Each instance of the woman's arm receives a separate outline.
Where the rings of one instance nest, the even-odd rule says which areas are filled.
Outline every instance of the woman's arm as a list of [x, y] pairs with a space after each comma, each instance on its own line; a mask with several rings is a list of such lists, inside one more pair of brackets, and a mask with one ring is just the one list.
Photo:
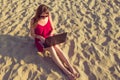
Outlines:
[[33, 25], [33, 21], [31, 19], [30, 28], [30, 33], [33, 38], [35, 38], [40, 39], [43, 44], [45, 40], [45, 38], [39, 35], [35, 34], [34, 29], [36, 28], [34, 26], [36, 25]]

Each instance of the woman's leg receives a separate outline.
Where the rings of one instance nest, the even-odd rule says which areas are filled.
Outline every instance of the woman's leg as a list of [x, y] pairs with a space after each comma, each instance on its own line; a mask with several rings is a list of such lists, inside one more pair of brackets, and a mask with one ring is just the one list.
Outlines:
[[56, 64], [68, 75], [68, 77], [72, 79], [73, 80], [74, 79], [74, 75], [68, 70], [65, 68], [58, 56], [54, 48], [55, 47], [51, 47], [46, 49], [46, 50], [50, 51], [51, 55], [51, 57]]
[[59, 57], [63, 63], [64, 64], [65, 63], [66, 64], [68, 69], [77, 77], [79, 77], [79, 73], [76, 72], [76, 71], [72, 66], [68, 60], [65, 56], [63, 52], [59, 47], [60, 46], [55, 45], [54, 47]]

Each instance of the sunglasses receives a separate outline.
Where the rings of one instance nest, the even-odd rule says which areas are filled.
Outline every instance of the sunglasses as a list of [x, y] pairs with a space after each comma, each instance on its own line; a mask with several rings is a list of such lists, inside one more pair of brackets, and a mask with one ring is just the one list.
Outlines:
[[44, 16], [39, 16], [42, 17], [48, 17], [48, 15]]
[[49, 15], [49, 13], [46, 13], [40, 16], [41, 17], [48, 17]]

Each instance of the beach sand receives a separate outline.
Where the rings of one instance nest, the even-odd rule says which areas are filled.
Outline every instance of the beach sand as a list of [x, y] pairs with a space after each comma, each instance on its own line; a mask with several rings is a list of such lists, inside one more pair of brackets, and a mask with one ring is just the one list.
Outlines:
[[118, 0], [0, 0], [0, 80], [69, 80], [62, 70], [48, 57], [43, 57], [39, 55], [36, 49], [34, 44], [34, 40], [30, 37], [29, 33], [30, 23], [31, 18], [35, 15], [36, 8], [41, 4], [43, 3], [49, 6], [52, 15], [53, 23], [55, 27], [56, 33], [68, 32], [67, 39], [68, 40], [64, 43], [60, 44], [60, 48], [64, 51], [64, 53], [69, 60], [72, 65], [77, 69], [81, 76], [76, 80], [120, 80], [120, 1]]

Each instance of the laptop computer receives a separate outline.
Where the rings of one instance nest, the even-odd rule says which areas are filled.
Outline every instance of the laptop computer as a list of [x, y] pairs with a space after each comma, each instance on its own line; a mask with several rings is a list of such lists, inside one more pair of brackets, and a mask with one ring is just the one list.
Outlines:
[[44, 45], [44, 49], [45, 48], [58, 44], [62, 43], [66, 41], [67, 33], [66, 31], [65, 33], [63, 33], [51, 36], [45, 39], [45, 43], [42, 45]]

